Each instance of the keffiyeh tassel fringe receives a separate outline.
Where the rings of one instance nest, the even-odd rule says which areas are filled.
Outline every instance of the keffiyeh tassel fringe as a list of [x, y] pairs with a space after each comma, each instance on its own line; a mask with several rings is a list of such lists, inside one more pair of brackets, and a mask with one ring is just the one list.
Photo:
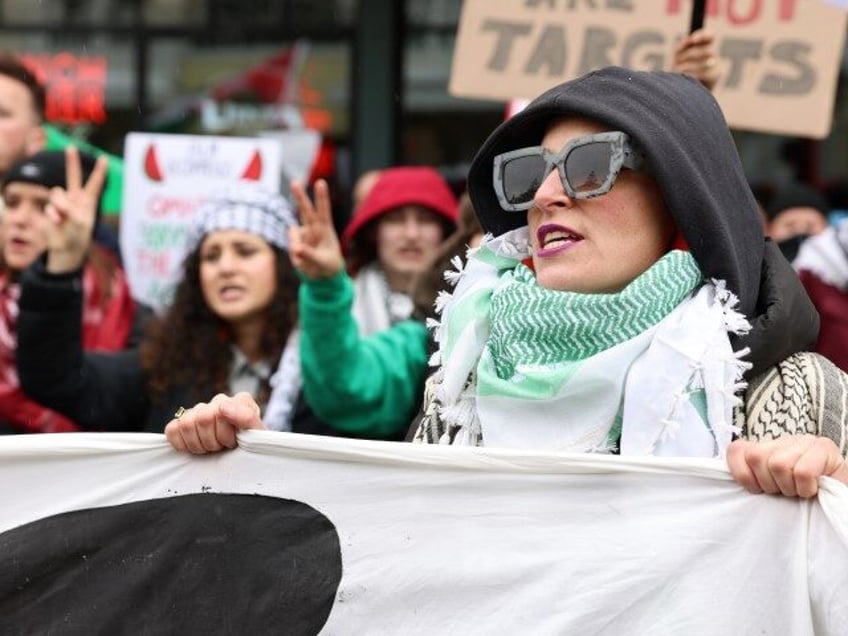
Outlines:
[[473, 391], [466, 389], [455, 403], [441, 406], [439, 410], [440, 418], [446, 423], [446, 429], [439, 441], [440, 444], [476, 445], [481, 436], [481, 427], [477, 413], [476, 399]]
[[445, 306], [449, 303], [452, 298], [452, 294], [448, 292], [444, 291], [440, 291], [437, 295], [434, 305], [436, 313], [441, 314], [443, 313]]
[[725, 325], [727, 332], [739, 335], [747, 334], [751, 330], [751, 325], [744, 315], [737, 311], [739, 301], [737, 296], [727, 289], [725, 281], [718, 279], [711, 279], [715, 292], [715, 297], [722, 310]]
[[451, 259], [451, 265], [455, 268], [452, 270], [447, 268], [442, 275], [447, 283], [456, 288], [456, 286], [463, 274], [465, 265], [461, 257], [457, 255]]
[[[442, 333], [441, 330], [441, 322], [433, 318], [427, 318], [425, 322], [426, 328], [431, 331], [434, 342], [440, 346]], [[441, 363], [441, 348], [439, 346], [429, 358], [428, 363], [430, 367], [438, 367]]]
[[680, 392], [676, 394], [669, 413], [667, 417], [661, 420], [662, 428], [659, 437], [654, 443], [651, 452], [655, 450], [657, 443], [664, 443], [670, 440], [675, 440], [678, 432], [681, 426], [681, 416], [680, 412], [682, 405], [688, 398], [688, 394]]
[[[731, 412], [714, 425], [716, 438], [732, 439], [741, 433], [741, 428], [735, 424], [733, 416], [733, 409], [744, 404], [744, 393], [748, 386], [748, 382], [744, 379], [744, 375], [753, 365], [744, 359], [750, 352], [750, 348], [746, 347], [738, 351], [734, 351], [732, 357], [722, 361], [726, 364], [731, 365], [733, 369], [733, 382], [731, 386], [725, 389], [725, 394], [731, 406]], [[750, 332], [751, 325], [747, 318], [737, 310], [739, 302], [738, 297], [726, 288], [726, 281], [712, 279], [716, 294], [716, 301], [720, 304], [727, 334], [744, 335]], [[725, 448], [719, 448], [719, 455], [724, 456]]]

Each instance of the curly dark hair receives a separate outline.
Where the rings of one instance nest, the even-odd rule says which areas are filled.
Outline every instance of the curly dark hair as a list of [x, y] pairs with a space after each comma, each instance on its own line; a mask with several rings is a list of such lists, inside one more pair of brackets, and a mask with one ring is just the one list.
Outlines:
[[[153, 403], [161, 403], [169, 390], [175, 387], [190, 387], [192, 396], [196, 401], [207, 400], [210, 387], [214, 393], [226, 392], [233, 354], [229, 346], [230, 336], [228, 325], [210, 310], [203, 297], [200, 282], [200, 247], [186, 256], [183, 265], [184, 277], [176, 288], [173, 301], [163, 317], [151, 320], [146, 339], [140, 348], [141, 362], [148, 376], [148, 389]], [[266, 328], [263, 333], [261, 346], [269, 361], [275, 362], [279, 359], [291, 331], [296, 324], [298, 313], [297, 297], [299, 281], [286, 253], [273, 245], [276, 274], [276, 292], [265, 312]], [[262, 404], [268, 400], [269, 386], [264, 386], [256, 401]]]

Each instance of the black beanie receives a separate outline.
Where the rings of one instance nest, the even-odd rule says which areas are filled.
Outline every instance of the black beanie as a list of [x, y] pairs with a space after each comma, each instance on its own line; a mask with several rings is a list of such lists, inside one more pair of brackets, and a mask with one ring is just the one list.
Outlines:
[[608, 67], [554, 87], [535, 99], [522, 111], [499, 126], [486, 141], [476, 155], [469, 170], [468, 189], [483, 229], [495, 235], [526, 225], [526, 212], [506, 212], [500, 208], [493, 186], [493, 159], [502, 152], [540, 144], [549, 125], [555, 119], [567, 116], [588, 118], [631, 135], [645, 152], [651, 173], [661, 189], [665, 203], [705, 277], [722, 279], [739, 298], [741, 311], [748, 316], [753, 315], [758, 294], [765, 241], [758, 210], [733, 141], [720, 108], [711, 94], [695, 79], [678, 73], [637, 71], [616, 67]]
[[[58, 186], [59, 187], [66, 188], [65, 151], [41, 151], [12, 165], [6, 173], [3, 179], [3, 191], [10, 182], [25, 182], [50, 188]], [[96, 157], [80, 151], [79, 153], [83, 184], [89, 178], [96, 164]]]
[[[65, 157], [65, 151], [41, 151], [12, 165], [4, 176], [0, 193], [4, 193], [8, 184], [14, 182], [25, 182], [50, 188], [58, 186], [59, 187], [66, 188]], [[88, 180], [96, 164], [96, 158], [90, 154], [79, 151], [82, 180], [83, 184]], [[93, 231], [97, 231], [100, 223], [101, 197], [98, 197], [97, 206], [97, 216]]]
[[815, 188], [799, 182], [790, 182], [781, 186], [775, 193], [766, 209], [766, 213], [770, 221], [774, 220], [779, 214], [788, 209], [798, 207], [811, 208], [821, 213], [826, 220], [829, 213], [829, 207], [825, 196]]

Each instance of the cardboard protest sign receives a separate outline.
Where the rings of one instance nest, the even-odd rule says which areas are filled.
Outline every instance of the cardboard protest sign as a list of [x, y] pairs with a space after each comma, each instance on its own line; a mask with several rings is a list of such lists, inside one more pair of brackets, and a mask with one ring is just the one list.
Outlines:
[[429, 446], [249, 431], [240, 436], [237, 450], [200, 457], [175, 453], [161, 436], [145, 434], [73, 434], [12, 437], [0, 440], [0, 480], [15, 487], [0, 489], [0, 633], [88, 633], [484, 634], [743, 634], [844, 635], [848, 630], [848, 487], [825, 478], [820, 496], [812, 501], [749, 494], [731, 480], [721, 460], [637, 458]]
[[281, 148], [279, 141], [272, 139], [133, 133], [127, 136], [124, 161], [124, 203], [120, 228], [120, 245], [133, 296], [158, 310], [166, 306], [170, 301], [183, 258], [186, 235], [196, 208], [206, 195], [228, 183], [239, 181], [253, 182], [270, 191], [279, 192], [282, 177]]
[[[618, 65], [639, 70], [669, 70], [675, 42], [687, 32], [692, 6], [691, 0], [465, 0], [455, 49], [449, 91], [463, 97], [503, 99], [534, 97], [553, 85], [603, 66]], [[722, 76], [715, 93], [731, 128], [822, 138], [829, 133], [846, 28], [846, 11], [818, 0], [709, 0], [706, 11], [706, 26], [717, 35], [717, 48]]]

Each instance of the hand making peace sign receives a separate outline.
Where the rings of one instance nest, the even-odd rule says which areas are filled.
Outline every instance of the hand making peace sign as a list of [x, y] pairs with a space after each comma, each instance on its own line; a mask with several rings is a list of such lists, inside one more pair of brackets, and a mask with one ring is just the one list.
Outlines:
[[105, 181], [108, 161], [104, 156], [99, 157], [87, 181], [83, 184], [82, 169], [79, 152], [76, 147], [70, 146], [65, 149], [65, 188], [53, 187], [50, 191], [49, 201], [45, 209], [45, 213], [51, 222], [48, 227], [47, 240], [47, 270], [52, 273], [64, 273], [76, 270], [82, 266], [91, 243], [94, 225], [96, 220], [99, 197]]
[[310, 200], [301, 184], [292, 181], [291, 191], [300, 214], [301, 225], [289, 229], [289, 252], [292, 263], [300, 272], [309, 278], [331, 278], [344, 269], [344, 259], [338, 237], [333, 224], [328, 185], [322, 178], [315, 183], [315, 206]]

